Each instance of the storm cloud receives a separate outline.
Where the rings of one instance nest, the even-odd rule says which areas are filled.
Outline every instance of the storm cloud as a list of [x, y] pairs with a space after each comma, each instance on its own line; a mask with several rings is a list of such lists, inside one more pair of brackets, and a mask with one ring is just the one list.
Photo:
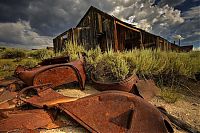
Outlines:
[[[5, 45], [9, 45], [17, 47], [39, 47], [52, 46], [52, 38], [64, 31], [72, 27], [75, 27], [76, 25], [88, 9], [90, 6], [94, 6], [129, 23], [136, 25], [138, 27], [148, 31], [155, 34], [160, 35], [172, 41], [174, 35], [179, 34], [185, 38], [181, 41], [186, 44], [193, 43], [195, 39], [198, 41], [198, 34], [199, 24], [199, 13], [199, 7], [193, 7], [189, 10], [185, 12], [181, 12], [173, 7], [184, 3], [185, 0], [172, 1], [164, 0], [159, 0], [158, 5], [154, 5], [155, 0], [100, 0], [102, 1], [94, 0], [22, 0], [18, 1], [14, 0], [2, 0], [0, 3], [0, 43]], [[191, 31], [189, 33], [187, 26], [192, 23]], [[194, 42], [197, 46], [198, 42]]]

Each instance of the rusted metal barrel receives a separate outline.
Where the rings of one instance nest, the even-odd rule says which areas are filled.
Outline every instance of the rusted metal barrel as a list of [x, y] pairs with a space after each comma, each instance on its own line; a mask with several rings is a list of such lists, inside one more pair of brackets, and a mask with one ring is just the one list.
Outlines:
[[91, 79], [93, 83], [92, 85], [96, 88], [95, 89], [102, 91], [111, 90], [117, 90], [121, 91], [130, 92], [133, 88], [134, 86], [132, 85], [137, 84], [135, 83], [139, 80], [137, 76], [138, 75], [132, 75], [126, 79], [118, 82], [105, 82], [105, 83], [95, 80], [94, 75], [94, 74], [95, 73], [91, 72]]

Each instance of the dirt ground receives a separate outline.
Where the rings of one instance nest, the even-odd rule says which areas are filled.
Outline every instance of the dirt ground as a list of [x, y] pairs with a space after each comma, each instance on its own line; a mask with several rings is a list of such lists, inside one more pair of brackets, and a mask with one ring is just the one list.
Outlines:
[[[153, 105], [160, 106], [164, 107], [170, 114], [186, 122], [200, 130], [200, 99], [197, 97], [190, 96], [186, 96], [182, 94], [179, 94], [180, 98], [174, 103], [169, 103], [162, 99], [164, 98], [160, 97], [161, 96], [155, 97], [149, 102], [153, 104]], [[85, 90], [83, 91], [77, 88], [64, 88], [57, 90], [60, 93], [67, 96], [76, 97], [80, 98], [81, 97], [87, 96], [93, 94], [98, 93], [98, 91], [91, 87], [92, 86], [87, 85]], [[87, 133], [88, 131], [79, 125], [75, 124], [76, 125], [72, 125], [65, 127], [49, 130], [42, 130], [39, 132], [44, 133]], [[175, 133], [185, 133], [185, 132], [178, 128], [174, 127], [175, 131]]]

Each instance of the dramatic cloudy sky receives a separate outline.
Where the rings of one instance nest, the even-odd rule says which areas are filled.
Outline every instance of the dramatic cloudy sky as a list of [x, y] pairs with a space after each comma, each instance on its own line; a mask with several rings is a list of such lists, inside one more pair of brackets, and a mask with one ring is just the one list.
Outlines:
[[4, 46], [26, 48], [37, 48], [49, 46], [52, 46], [52, 38], [53, 38], [60, 33], [72, 27], [75, 27], [78, 22], [88, 9], [92, 5], [129, 23], [133, 23], [138, 27], [155, 34], [164, 37], [172, 42], [176, 39], [181, 38], [181, 45], [188, 45], [192, 44], [196, 47], [200, 47], [200, 0], [0, 0], [0, 46]]

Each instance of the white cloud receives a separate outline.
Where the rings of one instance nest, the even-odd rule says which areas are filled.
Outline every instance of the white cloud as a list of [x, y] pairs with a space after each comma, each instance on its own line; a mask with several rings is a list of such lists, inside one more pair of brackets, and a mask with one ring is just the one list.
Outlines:
[[157, 33], [158, 35], [165, 31], [171, 27], [175, 26], [184, 22], [184, 20], [181, 16], [181, 12], [180, 11], [168, 6], [168, 5], [163, 6], [162, 8], [157, 6], [152, 6], [153, 3], [151, 1], [145, 0], [135, 0], [135, 1], [130, 4], [130, 5], [126, 7], [122, 4], [114, 7], [113, 9], [110, 13], [119, 18], [126, 21], [127, 22], [136, 24], [137, 22], [137, 27], [152, 32]]
[[[173, 41], [173, 35], [180, 35], [186, 38], [181, 41], [189, 44], [189, 41], [197, 43], [199, 39], [200, 25], [199, 23], [200, 13], [199, 14], [200, 7], [192, 7], [189, 11], [181, 13], [180, 11], [173, 8], [174, 6], [179, 5], [186, 0], [161, 0], [158, 6], [152, 6], [155, 0], [75, 0], [47, 0], [34, 1], [25, 2], [28, 4], [19, 3], [19, 9], [17, 5], [13, 8], [10, 4], [7, 5], [9, 16], [20, 16], [19, 19], [27, 21], [21, 21], [15, 22], [18, 20], [13, 21], [13, 23], [0, 23], [0, 42], [4, 42], [12, 44], [19, 44], [25, 46], [41, 46], [52, 45], [52, 38], [48, 36], [55, 36], [64, 31], [70, 28], [75, 26], [83, 16], [89, 7], [92, 5], [98, 8], [103, 11], [113, 15], [127, 22], [135, 25], [138, 27], [153, 33], [164, 37]], [[20, 14], [15, 15], [15, 11], [11, 9], [18, 9], [16, 12]], [[26, 9], [24, 12], [20, 11]], [[9, 19], [6, 16], [5, 19]], [[24, 14], [26, 15], [24, 18]]]
[[15, 23], [0, 23], [0, 40], [3, 45], [3, 41], [4, 43], [5, 44], [15, 46], [14, 44], [24, 46], [22, 47], [27, 47], [32, 48], [40, 46], [41, 47], [52, 46], [52, 38], [47, 36], [41, 36], [33, 30], [28, 22], [24, 21], [19, 21]]
[[183, 39], [183, 43], [186, 44], [191, 44], [200, 45], [199, 42], [200, 44], [200, 18], [199, 20], [200, 16], [200, 6], [196, 6], [198, 7], [193, 7], [189, 10], [183, 13], [182, 12], [182, 16], [185, 20], [185, 22], [177, 27], [176, 28], [175, 32], [173, 33], [175, 34], [179, 34], [183, 36], [184, 36], [185, 39]]
[[187, 0], [161, 0], [158, 4], [160, 5], [158, 6], [162, 6], [160, 7], [167, 5], [171, 6], [172, 7], [178, 6], [179, 5], [186, 1]]
[[175, 35], [172, 37], [176, 40], [178, 40], [181, 39], [179, 40], [185, 39], [180, 35]]

